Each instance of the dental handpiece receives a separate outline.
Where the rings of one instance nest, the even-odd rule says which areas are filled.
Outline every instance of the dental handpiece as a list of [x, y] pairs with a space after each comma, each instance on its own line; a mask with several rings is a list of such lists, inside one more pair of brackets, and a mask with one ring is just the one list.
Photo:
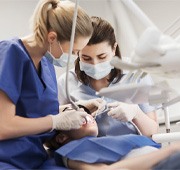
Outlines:
[[94, 117], [95, 120], [97, 116], [106, 112], [106, 113], [110, 111], [112, 109], [116, 107], [109, 106], [106, 104], [103, 110], [101, 110], [97, 112], [96, 113]]

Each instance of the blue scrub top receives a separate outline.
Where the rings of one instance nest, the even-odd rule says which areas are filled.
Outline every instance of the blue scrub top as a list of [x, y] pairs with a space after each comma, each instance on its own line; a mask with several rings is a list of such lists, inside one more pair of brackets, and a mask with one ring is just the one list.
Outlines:
[[[15, 38], [10, 40], [2, 41], [0, 43], [0, 90], [4, 91], [10, 99], [16, 106], [16, 115], [23, 117], [30, 118], [35, 118], [42, 117], [46, 116], [50, 114], [57, 114], [59, 111], [59, 105], [57, 95], [57, 85], [55, 71], [53, 65], [49, 63], [45, 57], [42, 58], [41, 63], [41, 73], [39, 76], [30, 56], [28, 52], [20, 39]], [[9, 164], [17, 168], [24, 169], [32, 169], [40, 167], [43, 163], [48, 157], [43, 145], [46, 139], [51, 138], [54, 134], [54, 132], [49, 132], [36, 135], [22, 137], [1, 141], [0, 142], [0, 164], [4, 162], [5, 164]]]
[[[98, 136], [114, 136], [128, 134], [139, 134], [137, 130], [134, 126], [134, 125], [129, 122], [122, 122], [112, 118], [112, 117], [107, 115], [107, 111], [106, 111], [96, 117], [96, 121], [98, 125]], [[96, 91], [94, 89], [87, 85], [82, 84], [77, 78], [77, 76], [73, 68], [69, 73], [69, 90], [71, 98], [75, 101], [82, 100], [87, 100], [97, 98], [101, 98], [100, 96], [96, 95]], [[69, 103], [69, 101], [66, 95], [65, 90], [65, 80], [66, 74], [65, 72], [58, 80], [58, 94], [59, 100], [61, 104], [65, 104]], [[140, 104], [139, 106], [144, 113], [148, 113], [153, 111], [156, 109], [147, 103], [144, 104]], [[140, 80], [138, 83], [143, 83], [149, 84], [149, 85], [153, 83], [149, 75]], [[115, 101], [116, 100], [105, 97], [106, 98], [102, 98], [108, 103], [115, 102]], [[113, 82], [108, 86], [116, 86], [122, 82], [113, 83]], [[129, 83], [130, 79], [129, 79], [124, 83]]]

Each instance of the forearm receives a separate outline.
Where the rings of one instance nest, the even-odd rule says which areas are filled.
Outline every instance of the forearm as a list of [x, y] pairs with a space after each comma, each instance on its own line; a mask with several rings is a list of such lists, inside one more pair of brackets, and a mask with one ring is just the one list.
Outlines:
[[141, 111], [142, 112], [139, 112], [136, 118], [132, 120], [133, 122], [139, 129], [143, 135], [150, 137], [154, 134], [158, 132], [159, 125], [158, 125], [157, 121], [151, 118]]
[[41, 133], [48, 131], [50, 131], [52, 127], [52, 118], [49, 116], [48, 116], [41, 118], [25, 118], [17, 116], [13, 116], [13, 117], [6, 119], [8, 120], [3, 119], [3, 121], [0, 121], [0, 130], [1, 128], [0, 136], [0, 140], [3, 140], [18, 137], [29, 135], [33, 135]]
[[29, 135], [32, 135], [45, 132], [48, 131], [50, 131], [52, 127], [52, 119], [50, 116], [39, 118], [27, 118], [21, 117], [16, 115], [16, 107], [14, 103], [12, 103], [12, 102], [6, 94], [0, 90], [0, 134], [0, 140], [3, 140], [18, 137]]
[[157, 151], [152, 152], [152, 153], [140, 156], [133, 158], [131, 158], [119, 161], [109, 166], [109, 170], [124, 169], [140, 169], [144, 169], [142, 170], [148, 169], [148, 170], [152, 168], [161, 161], [165, 159], [173, 153], [176, 151], [173, 148], [169, 147], [166, 148], [164, 148]]

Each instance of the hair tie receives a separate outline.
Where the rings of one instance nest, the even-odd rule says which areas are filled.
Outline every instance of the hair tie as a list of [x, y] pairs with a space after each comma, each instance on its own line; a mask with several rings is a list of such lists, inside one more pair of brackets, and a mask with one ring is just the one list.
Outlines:
[[57, 8], [58, 2], [54, 2], [54, 1], [50, 4], [52, 5], [52, 9], [53, 9]]

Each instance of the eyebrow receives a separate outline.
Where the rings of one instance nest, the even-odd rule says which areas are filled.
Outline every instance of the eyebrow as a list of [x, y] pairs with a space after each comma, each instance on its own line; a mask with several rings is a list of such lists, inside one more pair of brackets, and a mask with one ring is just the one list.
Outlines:
[[102, 53], [96, 56], [98, 56], [98, 57], [103, 55], [107, 53]]
[[[107, 53], [102, 53], [97, 55], [95, 55], [99, 57]], [[83, 54], [82, 55], [82, 56], [87, 57], [92, 57], [90, 56]]]
[[92, 57], [84, 54], [81, 55], [84, 57]]

